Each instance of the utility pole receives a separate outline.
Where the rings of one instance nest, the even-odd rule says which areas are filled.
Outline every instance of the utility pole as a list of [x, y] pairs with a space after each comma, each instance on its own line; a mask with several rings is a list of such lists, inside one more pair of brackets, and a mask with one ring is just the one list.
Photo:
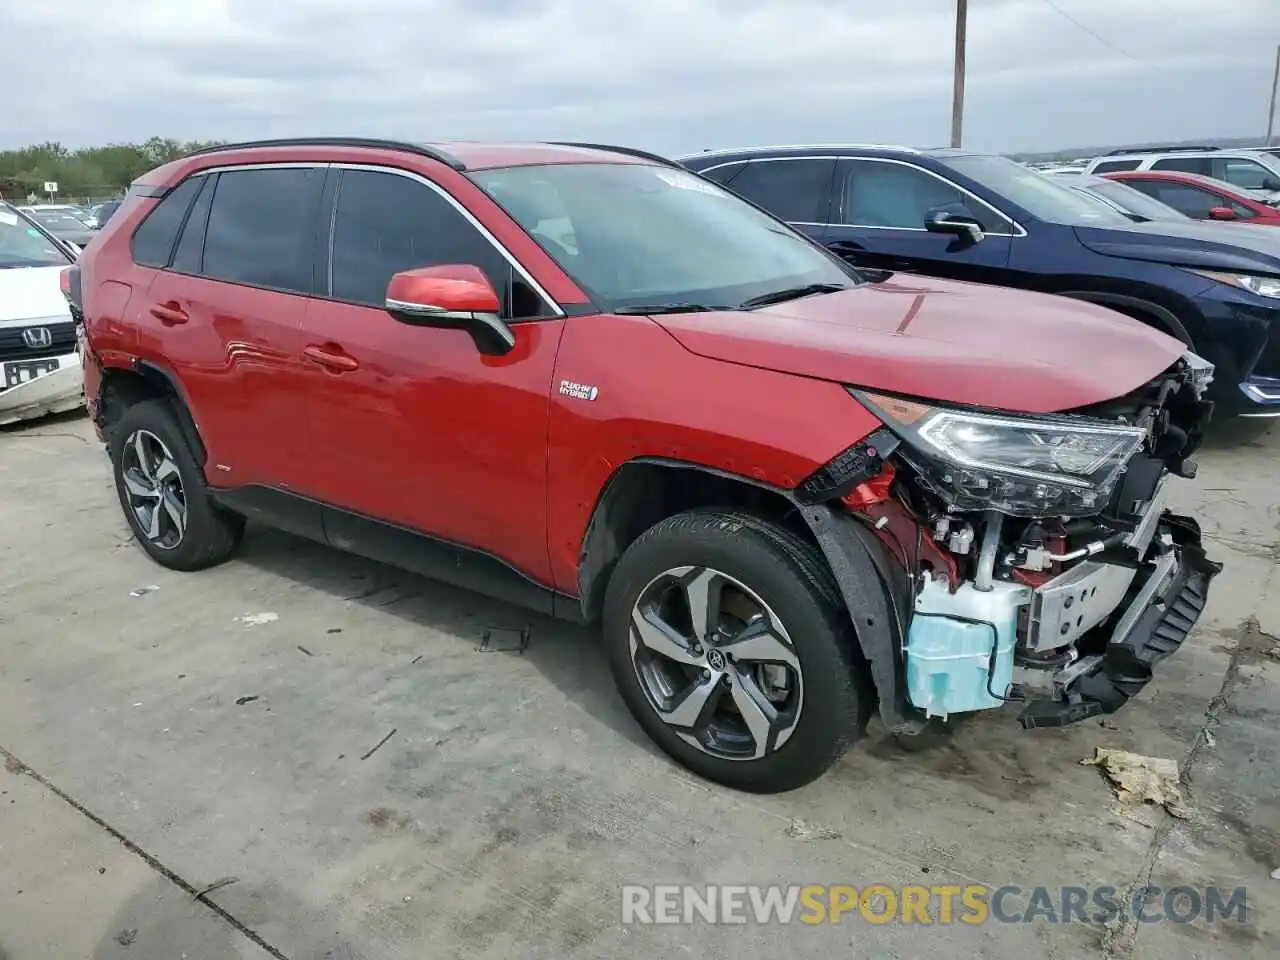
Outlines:
[[1267, 132], [1265, 145], [1271, 146], [1277, 102], [1277, 90], [1280, 86], [1280, 44], [1277, 48], [1276, 58], [1270, 102], [1268, 113]]
[[956, 15], [954, 63], [952, 118], [951, 131], [951, 147], [956, 148], [961, 147], [962, 135], [964, 96], [966, 32], [968, 0], [957, 0]]

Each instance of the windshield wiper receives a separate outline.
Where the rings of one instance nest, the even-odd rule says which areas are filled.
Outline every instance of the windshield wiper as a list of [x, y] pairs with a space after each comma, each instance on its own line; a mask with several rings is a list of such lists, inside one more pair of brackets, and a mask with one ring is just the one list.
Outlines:
[[831, 283], [814, 283], [773, 291], [750, 298], [742, 303], [739, 308], [747, 310], [783, 302], [813, 295], [837, 292], [843, 290], [850, 289], [846, 285]]
[[710, 305], [680, 301], [675, 302], [622, 306], [613, 311], [616, 315], [652, 315], [719, 311], [733, 308], [721, 305]]

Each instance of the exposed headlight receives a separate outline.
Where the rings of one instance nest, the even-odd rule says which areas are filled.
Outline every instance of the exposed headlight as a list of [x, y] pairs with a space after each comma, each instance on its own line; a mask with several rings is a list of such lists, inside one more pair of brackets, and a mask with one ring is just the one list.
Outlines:
[[1145, 429], [1084, 418], [1054, 416], [1022, 418], [947, 408], [850, 389], [856, 398], [879, 416], [907, 445], [899, 451], [943, 500], [960, 510], [997, 510], [1015, 516], [1088, 516], [1103, 510], [1126, 463], [1142, 445]]
[[1252, 275], [1203, 270], [1192, 270], [1191, 272], [1216, 281], [1240, 287], [1260, 296], [1271, 298], [1280, 298], [1280, 278], [1264, 277]]

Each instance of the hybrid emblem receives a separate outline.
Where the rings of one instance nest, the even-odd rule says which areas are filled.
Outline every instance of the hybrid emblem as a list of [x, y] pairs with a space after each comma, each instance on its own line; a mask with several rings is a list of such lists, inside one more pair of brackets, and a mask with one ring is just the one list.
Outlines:
[[46, 348], [52, 345], [52, 336], [50, 330], [44, 327], [32, 327], [23, 329], [21, 335], [23, 343], [29, 348], [34, 349]]
[[594, 385], [588, 385], [562, 379], [559, 386], [559, 393], [564, 396], [587, 401], [594, 401], [598, 395], [598, 387]]

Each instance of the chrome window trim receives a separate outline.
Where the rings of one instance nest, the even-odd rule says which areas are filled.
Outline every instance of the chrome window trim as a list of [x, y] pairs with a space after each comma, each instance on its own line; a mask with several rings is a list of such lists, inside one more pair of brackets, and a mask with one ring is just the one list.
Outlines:
[[[852, 156], [840, 158], [853, 161], [892, 164], [908, 167], [931, 176], [970, 198], [1012, 226], [1015, 232], [984, 231], [984, 236], [1020, 238], [1027, 236], [1027, 232], [1017, 220], [1007, 215], [969, 190], [943, 176], [916, 163], [890, 158]], [[928, 233], [924, 227], [890, 227], [849, 223], [833, 219], [832, 226], [844, 226], [859, 229], [892, 230]], [[843, 215], [843, 210], [839, 209], [836, 214]], [[843, 188], [840, 206], [843, 207]]]
[[[397, 175], [419, 183], [436, 193], [457, 211], [490, 243], [551, 309], [553, 316], [541, 319], [563, 318], [567, 315], [561, 306], [498, 239], [455, 198], [438, 184], [416, 172], [378, 164], [336, 163], [321, 161], [265, 161], [250, 163], [203, 167], [188, 176], [196, 176], [202, 174], [261, 169], [295, 168], [348, 169]], [[335, 300], [332, 294], [332, 256], [330, 256], [328, 266], [330, 273], [326, 294], [311, 296], [321, 299]], [[335, 192], [331, 217], [336, 217], [339, 190]]]

